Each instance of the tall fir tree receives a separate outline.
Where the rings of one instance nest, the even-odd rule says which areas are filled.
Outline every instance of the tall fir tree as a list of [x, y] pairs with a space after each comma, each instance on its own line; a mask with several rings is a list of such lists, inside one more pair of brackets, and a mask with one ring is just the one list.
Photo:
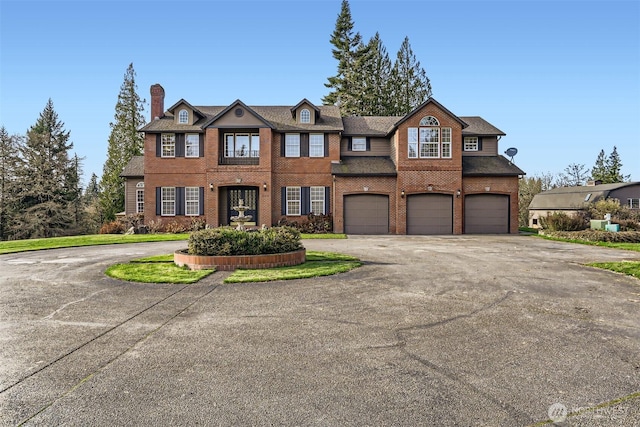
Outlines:
[[430, 81], [420, 63], [413, 52], [408, 37], [405, 38], [397, 54], [397, 58], [393, 68], [392, 77], [393, 97], [395, 100], [395, 108], [393, 112], [396, 115], [405, 115], [424, 102], [433, 95]]
[[19, 159], [18, 155], [21, 141], [21, 137], [16, 135], [9, 135], [5, 127], [3, 125], [0, 129], [0, 240], [8, 240], [12, 235], [11, 230], [11, 226], [18, 214], [18, 210], [16, 204], [16, 176]]
[[115, 108], [114, 122], [110, 123], [111, 131], [108, 142], [107, 158], [103, 168], [103, 173], [100, 185], [101, 190], [100, 202], [103, 218], [107, 221], [115, 219], [116, 214], [124, 210], [124, 180], [120, 175], [126, 165], [133, 156], [142, 155], [144, 144], [144, 136], [137, 130], [147, 123], [143, 115], [145, 100], [139, 97], [135, 80], [135, 71], [131, 63], [126, 71], [120, 90]]
[[19, 238], [52, 237], [68, 234], [76, 226], [74, 208], [78, 195], [76, 166], [76, 161], [69, 156], [69, 152], [73, 147], [69, 131], [64, 130], [64, 124], [59, 120], [50, 98], [35, 124], [27, 132], [26, 141], [21, 147], [21, 154], [16, 176], [18, 202], [21, 214], [15, 222], [14, 237]]
[[361, 42], [361, 37], [359, 33], [353, 31], [354, 25], [352, 18], [349, 4], [347, 0], [343, 0], [341, 6], [341, 11], [337, 19], [335, 28], [332, 34], [330, 41], [333, 46], [332, 53], [333, 57], [338, 61], [337, 71], [336, 75], [328, 78], [328, 82], [324, 85], [331, 90], [321, 101], [326, 105], [339, 105], [342, 115], [352, 115], [356, 110], [357, 97], [355, 94], [359, 85], [359, 72], [357, 63], [357, 59]]
[[362, 63], [361, 70], [361, 79], [362, 85], [360, 105], [358, 114], [365, 116], [382, 116], [393, 115], [393, 101], [390, 84], [392, 65], [389, 56], [378, 32], [370, 40], [366, 48], [361, 49], [362, 54], [359, 57]]
[[84, 210], [84, 222], [85, 227], [89, 233], [96, 233], [98, 232], [103, 221], [101, 213], [100, 198], [100, 190], [98, 178], [96, 174], [92, 173], [91, 177], [85, 189], [82, 197]]
[[601, 181], [602, 184], [624, 182], [629, 180], [631, 176], [622, 174], [622, 162], [616, 146], [614, 146], [612, 152], [606, 157], [604, 150], [601, 150], [592, 169], [591, 175], [593, 180]]
[[602, 149], [599, 153], [597, 157], [594, 165], [591, 170], [591, 176], [594, 181], [600, 181], [604, 183], [607, 179], [607, 166], [606, 164], [607, 160], [605, 155], [605, 151]]

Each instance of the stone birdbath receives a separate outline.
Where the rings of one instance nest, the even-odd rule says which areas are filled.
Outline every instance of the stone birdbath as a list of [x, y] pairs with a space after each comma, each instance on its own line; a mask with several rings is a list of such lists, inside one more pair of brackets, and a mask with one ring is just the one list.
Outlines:
[[244, 212], [250, 207], [245, 206], [243, 198], [238, 200], [238, 206], [232, 207], [232, 209], [238, 212], [238, 216], [233, 216], [230, 218], [232, 222], [236, 222], [237, 224], [236, 230], [242, 231], [245, 230], [244, 224], [252, 219], [252, 215], [245, 215]]

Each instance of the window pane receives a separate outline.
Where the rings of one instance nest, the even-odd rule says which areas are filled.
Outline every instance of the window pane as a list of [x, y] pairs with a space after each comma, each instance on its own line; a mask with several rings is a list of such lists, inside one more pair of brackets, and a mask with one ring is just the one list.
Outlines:
[[285, 157], [300, 157], [300, 134], [286, 134], [285, 139]]
[[259, 157], [260, 147], [260, 141], [259, 134], [252, 134], [251, 137], [251, 148], [250, 157]]
[[136, 190], [136, 213], [144, 213], [144, 191], [143, 189], [140, 189]]
[[478, 138], [476, 137], [465, 137], [464, 140], [464, 151], [478, 151]]
[[168, 216], [175, 215], [175, 187], [162, 187], [161, 193], [162, 195], [161, 206], [162, 204], [161, 214]]
[[310, 134], [309, 147], [309, 153], [310, 157], [324, 157], [324, 134]]
[[418, 144], [417, 142], [413, 143], [409, 143], [408, 148], [408, 157], [411, 158], [417, 158]]
[[418, 128], [408, 128], [408, 142], [410, 143], [414, 143], [418, 142]]
[[234, 157], [235, 152], [234, 145], [234, 135], [232, 134], [226, 134], [225, 137], [225, 157]]
[[235, 157], [249, 157], [249, 143], [250, 139], [248, 134], [237, 134], [235, 142]]
[[450, 143], [443, 142], [442, 145], [442, 157], [445, 158], [451, 158], [451, 143], [449, 142]]
[[175, 157], [175, 134], [162, 134], [161, 138], [162, 146], [162, 150], [161, 157]]
[[300, 207], [301, 191], [300, 187], [286, 187], [286, 194], [287, 210], [286, 208], [287, 215], [300, 215]]
[[199, 215], [199, 187], [185, 187], [185, 215]]
[[300, 114], [300, 122], [303, 123], [310, 123], [310, 111], [307, 109], [303, 109]]
[[188, 123], [188, 114], [187, 110], [184, 110], [184, 109], [179, 112], [179, 123], [183, 124]]
[[186, 138], [185, 149], [185, 153], [186, 157], [199, 157], [199, 134], [187, 134]]
[[352, 138], [352, 151], [366, 151], [366, 138], [364, 137], [356, 137]]
[[325, 198], [325, 187], [310, 187], [310, 211], [315, 214], [325, 214], [325, 208], [324, 204]]

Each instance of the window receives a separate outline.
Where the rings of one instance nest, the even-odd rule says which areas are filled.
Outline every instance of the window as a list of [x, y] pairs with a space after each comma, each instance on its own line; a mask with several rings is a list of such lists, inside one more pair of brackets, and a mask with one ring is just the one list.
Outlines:
[[421, 158], [439, 158], [439, 142], [440, 137], [439, 133], [440, 129], [436, 128], [426, 127], [428, 128], [420, 128], [420, 149], [419, 154]]
[[478, 141], [478, 137], [465, 137], [464, 140], [464, 151], [478, 151], [479, 147]]
[[225, 146], [224, 157], [232, 157], [243, 158], [252, 157], [256, 158], [259, 157], [260, 143], [259, 134], [247, 133], [227, 133], [225, 136]]
[[300, 134], [285, 134], [285, 157], [300, 157]]
[[189, 115], [187, 110], [185, 109], [179, 110], [178, 123], [183, 124], [187, 124], [188, 122]]
[[629, 198], [628, 200], [628, 204], [629, 208], [634, 209], [640, 209], [640, 198]]
[[309, 139], [309, 157], [324, 157], [325, 153], [324, 152], [324, 134], [310, 134]]
[[144, 189], [137, 189], [136, 192], [136, 213], [144, 213]]
[[310, 189], [310, 212], [317, 214], [325, 214], [325, 187], [315, 187], [311, 186]]
[[185, 151], [185, 157], [199, 157], [199, 134], [186, 134]]
[[366, 151], [366, 137], [353, 137], [352, 140], [352, 151]]
[[301, 187], [286, 187], [286, 215], [300, 215], [301, 209], [300, 211], [301, 205]]
[[161, 138], [162, 146], [161, 157], [175, 157], [175, 134], [162, 134]]
[[448, 127], [440, 127], [439, 121], [434, 116], [427, 116], [420, 120], [420, 128], [408, 128], [407, 138], [408, 148], [407, 158], [452, 158], [452, 129]]
[[199, 207], [199, 187], [185, 187], [185, 215], [190, 216], [194, 216], [199, 215], [200, 210]]
[[310, 123], [310, 111], [307, 109], [302, 109], [300, 113], [300, 123]]
[[442, 157], [445, 158], [450, 158], [452, 157], [451, 150], [451, 128], [443, 128], [445, 127], [441, 128], [442, 144]]
[[408, 128], [408, 158], [418, 158], [418, 128]]
[[176, 201], [175, 199], [176, 191], [175, 187], [161, 187], [161, 216], [174, 216], [175, 214]]

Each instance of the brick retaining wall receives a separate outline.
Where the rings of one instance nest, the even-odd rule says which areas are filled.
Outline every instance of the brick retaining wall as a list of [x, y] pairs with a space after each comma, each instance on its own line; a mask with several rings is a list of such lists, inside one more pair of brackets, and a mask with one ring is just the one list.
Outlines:
[[174, 263], [179, 266], [187, 265], [191, 270], [210, 269], [215, 269], [221, 271], [233, 271], [237, 268], [260, 269], [298, 265], [304, 263], [306, 259], [306, 249], [297, 250], [299, 251], [277, 254], [253, 255], [221, 256], [208, 256], [192, 255], [181, 250], [174, 252]]

